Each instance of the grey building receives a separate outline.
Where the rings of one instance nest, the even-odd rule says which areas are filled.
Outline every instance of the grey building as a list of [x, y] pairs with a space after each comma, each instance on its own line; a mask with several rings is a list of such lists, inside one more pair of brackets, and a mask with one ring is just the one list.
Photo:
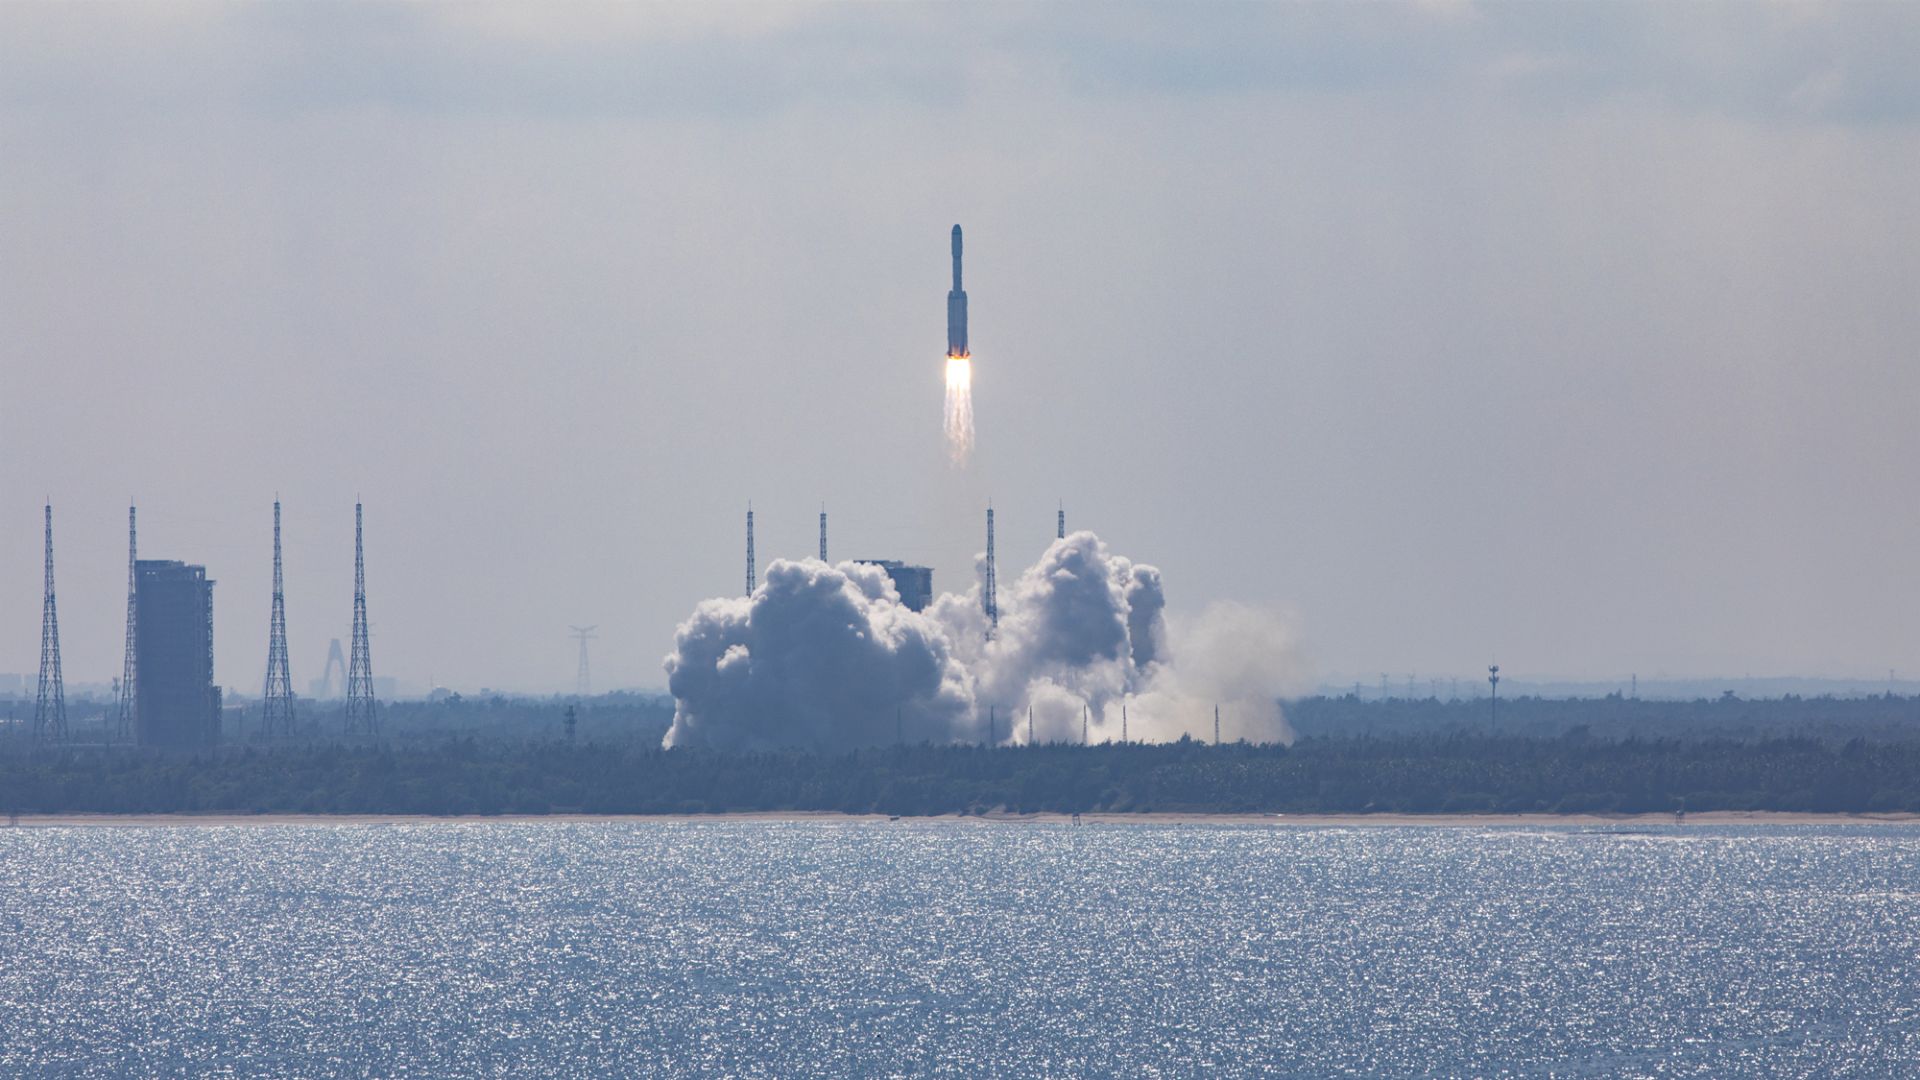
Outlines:
[[855, 561], [862, 564], [877, 566], [883, 569], [892, 581], [904, 606], [915, 612], [925, 611], [933, 596], [931, 568], [905, 564], [895, 560], [860, 559]]
[[220, 735], [221, 691], [213, 682], [212, 590], [214, 582], [206, 577], [205, 568], [176, 561], [141, 560], [136, 563], [136, 742], [143, 747], [194, 748], [214, 745]]

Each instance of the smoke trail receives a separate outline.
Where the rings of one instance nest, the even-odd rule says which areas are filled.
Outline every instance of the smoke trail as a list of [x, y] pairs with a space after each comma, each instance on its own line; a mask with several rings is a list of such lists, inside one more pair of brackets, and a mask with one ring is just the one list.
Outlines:
[[971, 360], [964, 356], [949, 356], [947, 360], [944, 426], [951, 462], [954, 467], [963, 467], [967, 462], [974, 444], [973, 411], [971, 401]]
[[679, 628], [666, 668], [677, 708], [666, 746], [805, 747], [832, 750], [894, 742], [980, 743], [991, 733], [999, 744], [1027, 742], [1029, 708], [1037, 742], [1079, 742], [1085, 713], [1089, 741], [1118, 740], [1124, 729], [1133, 742], [1212, 738], [1212, 709], [1221, 706], [1223, 738], [1260, 742], [1292, 740], [1276, 700], [1309, 684], [1289, 629], [1269, 613], [1236, 605], [1213, 605], [1194, 618], [1168, 620], [1159, 570], [1112, 553], [1092, 532], [1079, 532], [1055, 541], [1003, 596], [999, 631], [989, 641], [978, 588], [941, 596], [922, 614], [906, 609], [881, 569], [855, 564], [776, 560], [752, 597], [705, 600]]

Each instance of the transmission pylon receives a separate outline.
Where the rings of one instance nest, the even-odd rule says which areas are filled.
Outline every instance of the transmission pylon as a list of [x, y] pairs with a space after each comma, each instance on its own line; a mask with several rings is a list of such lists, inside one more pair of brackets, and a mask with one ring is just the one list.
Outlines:
[[356, 501], [355, 554], [355, 578], [350, 656], [347, 673], [345, 727], [347, 735], [374, 735], [377, 731], [377, 711], [372, 682], [366, 603], [362, 535], [362, 505]]
[[597, 638], [597, 625], [585, 627], [570, 626], [570, 631], [579, 642], [579, 658], [576, 683], [576, 695], [582, 697], [589, 696], [591, 691], [588, 642]]
[[68, 739], [68, 728], [65, 714], [57, 615], [51, 506], [49, 502], [45, 507], [45, 578], [40, 666], [33, 729], [34, 743], [65, 743]]
[[[331, 640], [321, 682], [321, 691], [317, 696], [328, 699], [339, 697], [343, 691], [347, 674], [347, 663], [340, 642], [337, 638]], [[338, 671], [338, 682], [334, 677]]]
[[982, 599], [984, 611], [989, 624], [988, 635], [990, 639], [997, 629], [998, 616], [997, 607], [997, 591], [994, 525], [994, 512], [990, 504], [986, 511], [986, 547]]
[[1065, 520], [1063, 503], [1061, 503], [1057, 511], [1057, 526], [1056, 539], [1064, 539], [1065, 533]]
[[137, 550], [136, 507], [129, 505], [129, 560], [125, 642], [123, 662], [123, 673], [120, 681], [117, 719], [114, 739], [119, 742], [131, 742], [134, 738], [137, 704], [137, 601]]
[[823, 563], [828, 561], [827, 526], [827, 514], [823, 507], [819, 517], [819, 558]]
[[276, 498], [274, 507], [272, 596], [267, 664], [263, 694], [261, 732], [262, 738], [291, 737], [295, 734], [295, 720], [286, 635], [282, 566], [281, 525], [281, 504]]

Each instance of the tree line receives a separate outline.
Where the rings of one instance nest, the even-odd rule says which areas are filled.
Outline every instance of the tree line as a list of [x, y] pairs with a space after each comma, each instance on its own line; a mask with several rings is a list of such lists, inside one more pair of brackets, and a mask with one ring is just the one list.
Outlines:
[[1456, 813], [1479, 812], [1668, 812], [1676, 810], [1920, 811], [1920, 741], [1825, 740], [1798, 736], [1751, 739], [1600, 739], [1578, 731], [1554, 739], [1460, 731], [1378, 736], [1308, 736], [1291, 745], [1198, 744], [1003, 747], [895, 746], [839, 754], [665, 750], [644, 743], [550, 740], [514, 743], [463, 736], [432, 743], [316, 744], [179, 755], [74, 748], [0, 757], [0, 810], [15, 813], [695, 814], [752, 811], [826, 811], [907, 815], [1009, 812]]

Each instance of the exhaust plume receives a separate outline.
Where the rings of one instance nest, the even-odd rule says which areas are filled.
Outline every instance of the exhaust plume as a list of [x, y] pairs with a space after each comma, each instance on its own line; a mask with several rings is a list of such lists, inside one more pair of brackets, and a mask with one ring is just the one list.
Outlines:
[[1081, 531], [1056, 540], [1001, 596], [999, 631], [989, 640], [978, 587], [940, 596], [921, 614], [904, 607], [889, 578], [876, 566], [776, 560], [752, 597], [704, 600], [677, 630], [674, 650], [664, 661], [677, 711], [664, 745], [758, 749], [791, 746], [836, 750], [895, 742], [979, 743], [987, 737], [989, 708], [1000, 717], [993, 734], [1001, 744], [1026, 743], [1029, 707], [1036, 742], [1078, 742], [1085, 709], [1089, 742], [1118, 740], [1124, 706], [1131, 740], [1151, 742], [1212, 737], [1212, 707], [1223, 709], [1223, 738], [1262, 742], [1292, 740], [1276, 700], [1306, 684], [1290, 630], [1269, 613], [1237, 605], [1214, 605], [1191, 619], [1167, 620], [1160, 572], [1112, 553], [1092, 532]]
[[951, 464], [956, 468], [965, 467], [974, 444], [973, 411], [971, 401], [971, 359], [963, 356], [948, 356], [946, 368], [946, 389], [944, 415], [944, 427]]

